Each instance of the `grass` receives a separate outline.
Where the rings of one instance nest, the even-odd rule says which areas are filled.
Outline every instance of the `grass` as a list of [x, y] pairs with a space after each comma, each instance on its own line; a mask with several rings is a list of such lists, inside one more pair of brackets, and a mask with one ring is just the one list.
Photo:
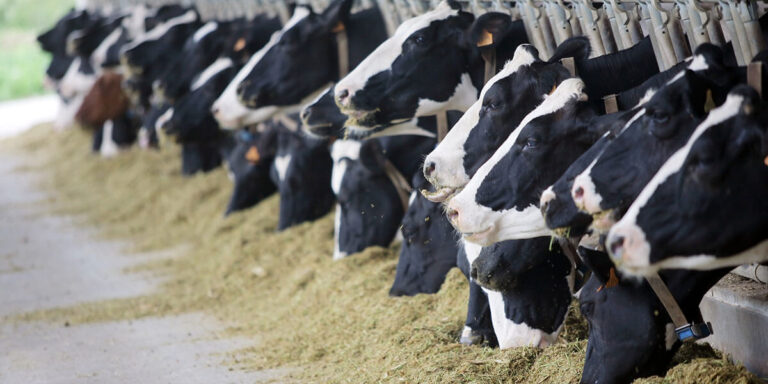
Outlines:
[[59, 17], [66, 13], [74, 2], [70, 0], [0, 0], [0, 68], [4, 68], [0, 73], [0, 100], [14, 99], [44, 93], [43, 80], [44, 73], [51, 56], [40, 49], [35, 39], [38, 34], [53, 25]]
[[[29, 313], [16, 317], [16, 321], [41, 320], [73, 324], [202, 311], [231, 325], [230, 334], [258, 340], [250, 348], [231, 354], [229, 364], [238, 369], [294, 368], [283, 381], [335, 383], [578, 383], [586, 345], [585, 322], [575, 313], [570, 314], [558, 344], [546, 349], [522, 348], [503, 351], [482, 347], [466, 347], [457, 343], [465, 313], [467, 289], [465, 278], [454, 268], [439, 294], [393, 299], [386, 294], [394, 276], [398, 248], [372, 248], [337, 262], [331, 261], [333, 221], [331, 216], [276, 233], [278, 200], [275, 196], [247, 211], [225, 218], [221, 215], [232, 186], [222, 169], [186, 179], [180, 175], [178, 148], [165, 148], [160, 152], [129, 151], [113, 159], [101, 159], [88, 152], [89, 137], [82, 131], [52, 132], [50, 128], [40, 126], [0, 148], [31, 155], [36, 164], [25, 169], [44, 174], [42, 187], [52, 192], [49, 203], [54, 213], [76, 215], [89, 225], [98, 225], [105, 237], [132, 241], [137, 250], [186, 249], [178, 257], [151, 262], [137, 269], [168, 277], [157, 293], [141, 297], [94, 302], [81, 305]], [[648, 378], [641, 383], [759, 383], [745, 368], [730, 363], [709, 348], [686, 345], [666, 378]]]

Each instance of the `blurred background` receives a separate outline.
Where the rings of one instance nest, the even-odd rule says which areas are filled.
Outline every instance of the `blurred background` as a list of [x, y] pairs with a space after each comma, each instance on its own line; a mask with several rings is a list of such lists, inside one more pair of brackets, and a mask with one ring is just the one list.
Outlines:
[[0, 73], [0, 101], [38, 95], [46, 92], [43, 85], [43, 80], [46, 67], [50, 60], [50, 55], [42, 51], [35, 40], [37, 35], [51, 26], [74, 5], [74, 0], [0, 0], [0, 68], [4, 68]]

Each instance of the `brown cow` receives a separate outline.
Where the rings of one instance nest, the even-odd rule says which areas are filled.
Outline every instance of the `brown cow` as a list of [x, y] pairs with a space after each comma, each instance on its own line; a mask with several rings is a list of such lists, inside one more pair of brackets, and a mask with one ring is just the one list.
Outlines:
[[122, 88], [123, 75], [111, 72], [105, 72], [94, 84], [84, 99], [82, 104], [75, 117], [78, 122], [84, 125], [95, 127], [99, 127], [103, 125], [105, 121], [117, 118], [123, 115], [129, 106], [129, 101]]

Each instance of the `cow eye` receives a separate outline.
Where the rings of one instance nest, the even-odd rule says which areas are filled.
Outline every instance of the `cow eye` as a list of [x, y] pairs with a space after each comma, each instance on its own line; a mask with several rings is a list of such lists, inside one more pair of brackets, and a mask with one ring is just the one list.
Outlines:
[[427, 41], [427, 37], [423, 34], [419, 33], [414, 35], [410, 38], [411, 42], [415, 44], [420, 46], [425, 44]]
[[582, 315], [586, 317], [590, 317], [593, 314], [594, 310], [594, 303], [590, 302], [583, 302], [580, 306], [580, 310]]
[[666, 123], [669, 119], [669, 115], [663, 112], [657, 112], [652, 115], [653, 120], [657, 123], [661, 124]]
[[500, 103], [494, 100], [490, 100], [486, 102], [484, 106], [486, 110], [491, 111], [496, 110], [500, 107]]
[[524, 149], [532, 149], [537, 147], [538, 145], [538, 139], [534, 137], [531, 137], [527, 139], [524, 146]]

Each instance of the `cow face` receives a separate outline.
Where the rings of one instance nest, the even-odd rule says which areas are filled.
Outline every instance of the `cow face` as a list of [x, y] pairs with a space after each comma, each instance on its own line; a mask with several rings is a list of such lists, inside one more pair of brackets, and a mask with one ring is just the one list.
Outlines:
[[516, 50], [513, 59], [505, 65], [503, 69], [486, 84], [479, 98], [453, 127], [446, 137], [427, 157], [424, 163], [424, 174], [434, 186], [436, 192], [426, 195], [433, 201], [443, 201], [467, 183], [469, 179], [502, 143], [527, 114], [540, 104], [546, 95], [563, 80], [569, 77], [567, 70], [559, 64], [544, 63], [538, 57], [538, 53], [534, 47], [529, 45], [520, 45]]
[[278, 136], [278, 149], [270, 173], [270, 177], [277, 186], [280, 194], [280, 211], [278, 225], [279, 231], [306, 221], [314, 220], [329, 212], [333, 205], [334, 195], [331, 186], [331, 173], [333, 164], [326, 141], [308, 137], [298, 130], [281, 127]]
[[70, 99], [76, 96], [83, 96], [88, 93], [93, 85], [97, 81], [97, 76], [93, 67], [87, 58], [75, 57], [64, 75], [58, 85], [58, 92], [63, 99]]
[[[108, 45], [114, 43], [122, 32], [121, 28], [123, 17], [118, 17], [109, 19], [103, 18], [91, 23], [86, 27], [70, 34], [67, 39], [67, 50], [68, 54], [89, 57], [96, 53], [95, 51], [104, 43]], [[100, 67], [104, 56], [100, 54], [98, 58], [98, 63], [94, 63]], [[97, 57], [91, 57], [96, 62]]]
[[322, 95], [314, 101], [303, 108], [301, 112], [302, 122], [308, 133], [320, 137], [336, 137], [340, 136], [348, 116], [341, 113], [334, 100], [334, 87], [332, 86], [322, 93]]
[[383, 148], [377, 140], [362, 142], [346, 140], [338, 140], [333, 143], [332, 154], [334, 165], [331, 184], [337, 199], [335, 225], [335, 236], [334, 259], [339, 259], [373, 245], [388, 246], [394, 237], [403, 213], [400, 197], [394, 186], [386, 174], [384, 164], [387, 160], [383, 153]]
[[569, 283], [570, 263], [558, 250], [549, 251], [549, 238], [504, 241], [482, 249], [479, 256], [472, 264], [472, 279], [482, 285], [488, 296], [495, 332], [501, 349], [524, 346], [545, 347], [554, 343], [564, 321], [571, 298]]
[[578, 79], [567, 79], [539, 106], [528, 114], [492, 157], [478, 171], [464, 189], [449, 202], [447, 213], [453, 225], [470, 241], [485, 245], [508, 239], [519, 239], [550, 235], [538, 208], [539, 198], [544, 189], [557, 179], [572, 161], [589, 148], [599, 136], [590, 130], [590, 122], [595, 113], [579, 101], [583, 98], [583, 82]]
[[606, 243], [615, 263], [627, 272], [644, 274], [663, 268], [711, 269], [765, 260], [765, 246], [749, 249], [768, 238], [766, 215], [768, 207], [762, 196], [768, 185], [768, 167], [765, 161], [766, 153], [762, 146], [764, 135], [764, 124], [752, 115], [758, 107], [758, 98], [751, 88], [741, 87], [734, 90], [722, 106], [710, 112], [709, 116], [698, 126], [686, 145], [668, 159], [639, 195], [624, 217], [611, 230]]
[[190, 9], [184, 13], [160, 23], [151, 30], [122, 47], [121, 52], [122, 60], [131, 71], [132, 73], [141, 74], [151, 65], [155, 64], [159, 61], [166, 60], [170, 52], [177, 52], [174, 48], [182, 46], [184, 41], [190, 35], [197, 29], [198, 15], [196, 11]]
[[82, 29], [91, 22], [91, 18], [88, 12], [84, 10], [79, 10], [71, 9], [68, 13], [58, 20], [54, 27], [38, 36], [37, 40], [44, 51], [54, 54], [64, 54], [66, 49], [67, 39], [72, 32]]
[[268, 49], [238, 86], [237, 91], [239, 100], [247, 107], [257, 110], [278, 108], [283, 113], [297, 112], [300, 107], [313, 98], [331, 82], [339, 78], [338, 55], [332, 53], [337, 52], [336, 33], [337, 28], [346, 28], [352, 0], [336, 0], [323, 12], [319, 14], [304, 6], [297, 7], [291, 20], [283, 29], [278, 42]]
[[449, 270], [457, 265], [456, 260], [458, 249], [457, 240], [453, 229], [444, 214], [441, 204], [431, 202], [415, 191], [429, 187], [428, 183], [421, 173], [417, 172], [413, 178], [412, 184], [415, 190], [411, 195], [409, 207], [402, 220], [401, 231], [403, 239], [394, 282], [389, 292], [391, 296], [415, 295], [421, 293], [436, 293], [440, 288]]
[[402, 122], [417, 116], [429, 115], [447, 109], [465, 110], [476, 100], [478, 87], [471, 79], [467, 69], [473, 60], [478, 60], [477, 48], [471, 45], [465, 35], [473, 21], [473, 15], [461, 11], [458, 3], [443, 1], [434, 10], [404, 22], [399, 26], [394, 35], [381, 44], [349, 74], [336, 85], [335, 98], [343, 113], [349, 116], [348, 125], [362, 129]]
[[276, 191], [276, 187], [271, 181], [269, 175], [275, 152], [277, 131], [267, 126], [265, 130], [253, 132], [246, 130], [239, 131], [236, 137], [236, 145], [226, 160], [230, 177], [234, 183], [232, 195], [226, 209], [225, 216], [253, 206]]
[[[596, 117], [593, 121], [597, 131], [605, 131], [602, 137], [583, 154], [571, 164], [559, 179], [542, 193], [539, 205], [548, 227], [561, 237], [580, 237], [586, 234], [592, 221], [592, 216], [578, 209], [571, 195], [571, 191], [574, 178], [581, 173], [595, 161], [623, 128], [628, 120], [636, 114], [638, 110], [629, 111]], [[606, 128], [598, 128], [602, 125]]]
[[710, 108], [722, 102], [731, 86], [730, 72], [715, 60], [703, 54], [698, 54], [690, 63], [687, 71], [679, 73], [653, 96], [592, 165], [575, 178], [571, 192], [577, 207], [594, 216], [593, 229], [603, 233], [621, 216], [634, 198], [668, 156], [683, 145], [695, 127], [705, 114], [705, 108]]

